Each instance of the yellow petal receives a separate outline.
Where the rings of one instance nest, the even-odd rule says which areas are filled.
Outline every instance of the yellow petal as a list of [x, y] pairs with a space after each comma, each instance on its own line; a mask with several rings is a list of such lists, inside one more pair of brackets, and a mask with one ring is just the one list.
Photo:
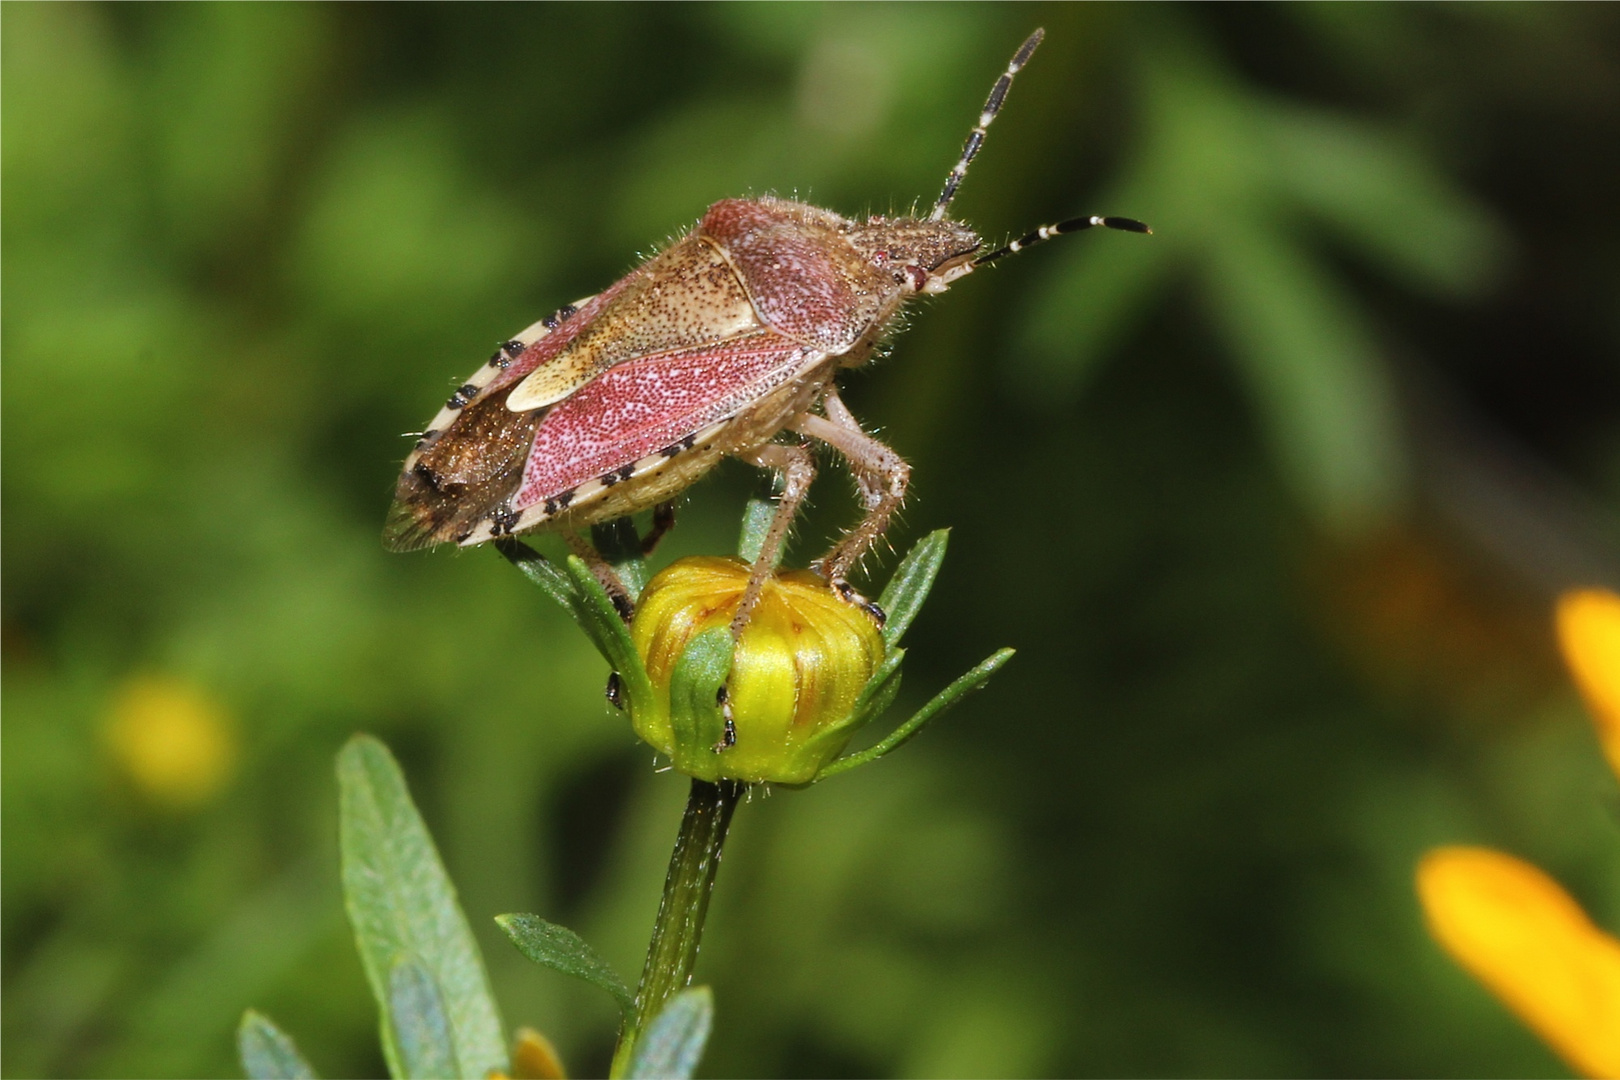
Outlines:
[[1577, 1071], [1592, 1077], [1620, 1077], [1620, 943], [1597, 928], [1569, 895], [1541, 869], [1511, 856], [1484, 848], [1446, 847], [1432, 850], [1418, 863], [1417, 885], [1432, 934], [1453, 957], [1483, 983]]
[[1560, 597], [1557, 608], [1557, 627], [1563, 655], [1592, 712], [1604, 750], [1614, 771], [1620, 777], [1620, 596], [1607, 590], [1594, 588], [1567, 592]]

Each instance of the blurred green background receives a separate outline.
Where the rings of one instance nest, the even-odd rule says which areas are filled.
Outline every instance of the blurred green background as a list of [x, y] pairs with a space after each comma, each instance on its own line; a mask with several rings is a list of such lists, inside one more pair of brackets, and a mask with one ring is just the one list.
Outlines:
[[[1410, 885], [1414, 857], [1435, 842], [1486, 841], [1538, 861], [1620, 931], [1620, 798], [1551, 646], [1549, 602], [1561, 587], [1620, 578], [1620, 7], [1584, 6], [5, 5], [3, 9], [4, 1073], [14, 1076], [233, 1075], [232, 1027], [247, 1004], [274, 1015], [326, 1075], [381, 1074], [374, 1015], [339, 902], [332, 755], [353, 730], [376, 732], [399, 754], [480, 936], [508, 1022], [542, 1027], [581, 1074], [604, 1069], [615, 1023], [609, 999], [523, 961], [489, 917], [528, 910], [579, 929], [629, 974], [638, 968], [684, 791], [602, 701], [605, 666], [566, 619], [489, 550], [387, 556], [377, 538], [406, 439], [500, 340], [567, 301], [599, 290], [723, 197], [777, 191], [850, 213], [888, 212], [934, 196], [995, 74], [1034, 25], [1048, 29], [954, 209], [992, 239], [1081, 212], [1139, 216], [1157, 235], [1085, 234], [1008, 262], [919, 307], [884, 362], [846, 379], [846, 400], [915, 465], [914, 494], [893, 544], [953, 525], [952, 557], [911, 641], [911, 703], [1003, 643], [1021, 652], [990, 688], [884, 765], [810, 791], [757, 796], [739, 812], [698, 972], [719, 1001], [706, 1075], [1541, 1075], [1562, 1067], [1426, 938]], [[691, 492], [661, 557], [729, 550], [753, 471], [732, 462]], [[826, 470], [791, 557], [805, 561], [856, 511], [845, 480]]]

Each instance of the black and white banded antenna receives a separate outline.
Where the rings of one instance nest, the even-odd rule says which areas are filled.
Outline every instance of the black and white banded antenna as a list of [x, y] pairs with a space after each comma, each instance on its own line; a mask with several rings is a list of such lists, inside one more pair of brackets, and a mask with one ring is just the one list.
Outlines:
[[1005, 71], [996, 81], [979, 116], [978, 123], [969, 134], [959, 159], [950, 172], [932, 211], [927, 220], [933, 222], [943, 220], [967, 170], [982, 147], [988, 128], [1002, 108], [1014, 77], [1028, 61], [1044, 37], [1044, 29], [1037, 28], [1021, 45]]
[[[1005, 71], [996, 81], [974, 128], [969, 135], [959, 159], [950, 172], [928, 220], [939, 221], [943, 219], [970, 165], [982, 147], [988, 128], [1003, 107], [1014, 78], [1030, 58], [1043, 39], [1044, 29], [1037, 28], [1021, 45]], [[1150, 234], [1151, 230], [1146, 224], [1131, 218], [1108, 216], [1085, 216], [1043, 226], [990, 252], [972, 259], [970, 266], [979, 267], [1017, 253], [1058, 236], [1095, 227], [1103, 227], [1123, 231]]]
[[1134, 219], [1112, 216], [1107, 217], [1090, 216], [1071, 219], [1056, 224], [1043, 226], [986, 254], [974, 258], [971, 265], [978, 267], [1017, 253], [1058, 236], [1095, 227], [1103, 227], [1123, 231], [1151, 234], [1152, 230], [1145, 224]]

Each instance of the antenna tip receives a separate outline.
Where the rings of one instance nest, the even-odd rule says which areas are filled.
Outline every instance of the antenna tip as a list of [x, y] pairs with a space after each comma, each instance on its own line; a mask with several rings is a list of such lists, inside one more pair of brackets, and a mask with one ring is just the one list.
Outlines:
[[1148, 234], [1152, 233], [1151, 228], [1144, 223], [1132, 219], [1120, 217], [1106, 217], [1100, 219], [1100, 223], [1111, 229]]
[[1025, 64], [1042, 41], [1044, 37], [1044, 28], [1036, 28], [1025, 40], [1018, 50], [1010, 67], [1015, 72]]

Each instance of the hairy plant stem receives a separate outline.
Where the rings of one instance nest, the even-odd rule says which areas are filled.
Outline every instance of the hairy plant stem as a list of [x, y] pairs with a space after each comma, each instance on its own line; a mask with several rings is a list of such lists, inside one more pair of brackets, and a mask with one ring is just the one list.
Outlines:
[[708, 782], [694, 778], [666, 877], [661, 902], [636, 995], [634, 1013], [622, 1027], [609, 1076], [620, 1077], [627, 1071], [637, 1038], [670, 997], [688, 985], [696, 961], [709, 902], [731, 818], [746, 785], [735, 781]]

